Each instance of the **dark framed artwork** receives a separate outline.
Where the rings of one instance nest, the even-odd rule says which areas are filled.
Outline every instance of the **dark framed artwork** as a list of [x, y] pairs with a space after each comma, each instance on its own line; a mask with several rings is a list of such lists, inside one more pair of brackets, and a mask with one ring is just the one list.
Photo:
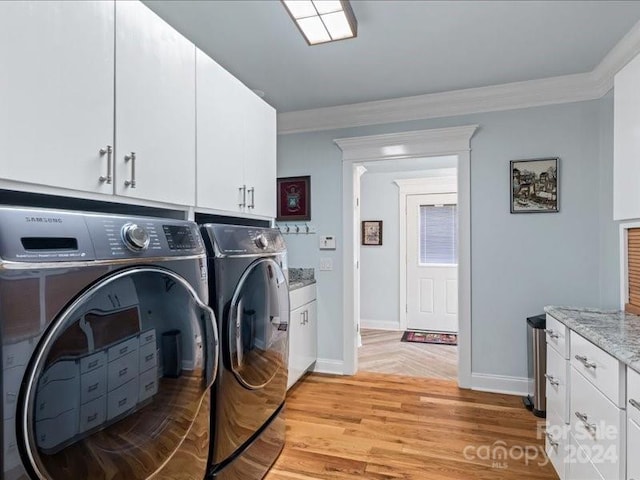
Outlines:
[[383, 221], [379, 220], [373, 221], [362, 221], [361, 244], [371, 246], [381, 246], [383, 239]]
[[511, 213], [552, 213], [559, 212], [559, 158], [543, 158], [530, 160], [514, 160], [510, 162], [511, 193], [510, 204]]
[[277, 221], [311, 221], [310, 176], [301, 176], [299, 177], [286, 177], [277, 179]]

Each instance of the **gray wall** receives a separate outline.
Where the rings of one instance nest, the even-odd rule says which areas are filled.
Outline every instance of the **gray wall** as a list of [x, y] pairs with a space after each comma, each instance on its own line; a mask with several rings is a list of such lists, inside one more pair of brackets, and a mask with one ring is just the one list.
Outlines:
[[[421, 178], [431, 176], [439, 170], [440, 162], [433, 166], [433, 170], [394, 172], [366, 172], [361, 178], [360, 210], [362, 220], [383, 220], [383, 246], [360, 246], [361, 295], [360, 304], [362, 321], [366, 321], [369, 327], [376, 327], [375, 322], [387, 322], [381, 328], [391, 328], [390, 322], [394, 322], [396, 330], [400, 328], [399, 319], [400, 300], [399, 295], [399, 275], [400, 269], [399, 248], [400, 244], [399, 217], [399, 189], [394, 180], [398, 179]], [[454, 157], [445, 166], [455, 168], [456, 158]]]
[[[312, 218], [320, 233], [337, 235], [338, 250], [321, 256], [334, 258], [334, 271], [318, 273], [319, 323], [319, 358], [342, 360], [342, 312], [343, 290], [342, 267], [342, 176], [341, 153], [332, 140], [338, 138], [472, 124], [479, 124], [471, 146], [472, 300], [472, 372], [478, 373], [522, 377], [527, 376], [525, 316], [541, 313], [546, 304], [614, 307], [618, 305], [617, 248], [617, 227], [611, 219], [613, 136], [612, 96], [601, 100], [502, 112], [283, 136], [279, 137], [278, 176], [308, 174], [312, 176]], [[509, 214], [509, 160], [546, 157], [560, 156], [560, 214]], [[291, 266], [319, 266], [320, 253], [315, 236], [288, 239]]]

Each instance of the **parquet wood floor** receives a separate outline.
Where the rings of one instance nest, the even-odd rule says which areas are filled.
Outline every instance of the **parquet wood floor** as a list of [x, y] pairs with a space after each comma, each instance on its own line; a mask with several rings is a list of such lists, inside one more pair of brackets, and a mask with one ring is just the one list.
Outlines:
[[401, 342], [402, 331], [391, 331], [367, 329], [361, 330], [363, 346], [359, 348], [358, 354], [359, 371], [383, 373], [451, 380], [457, 380], [457, 346]]
[[[287, 439], [283, 452], [264, 480], [366, 479], [371, 480], [484, 480], [557, 479], [551, 465], [545, 463], [542, 449], [543, 441], [537, 437], [539, 421], [522, 407], [521, 398], [459, 389], [454, 382], [440, 380], [369, 373], [359, 373], [352, 377], [310, 374], [290, 390], [287, 399]], [[514, 458], [498, 459], [484, 458], [483, 448], [489, 454], [499, 452], [502, 446], [512, 450]], [[518, 454], [527, 448], [531, 457], [535, 451], [538, 457], [527, 462]]]

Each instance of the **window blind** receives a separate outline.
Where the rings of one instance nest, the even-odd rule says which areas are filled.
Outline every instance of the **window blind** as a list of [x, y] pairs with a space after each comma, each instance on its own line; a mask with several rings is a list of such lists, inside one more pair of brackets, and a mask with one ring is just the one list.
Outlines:
[[628, 290], [628, 302], [625, 307], [625, 310], [634, 314], [640, 314], [640, 228], [632, 228], [627, 230], [628, 240]]
[[429, 205], [420, 205], [420, 236], [419, 240], [420, 258], [420, 264], [427, 264], [434, 263], [443, 264], [457, 264], [458, 260], [457, 253], [457, 205], [445, 205], [441, 206]]

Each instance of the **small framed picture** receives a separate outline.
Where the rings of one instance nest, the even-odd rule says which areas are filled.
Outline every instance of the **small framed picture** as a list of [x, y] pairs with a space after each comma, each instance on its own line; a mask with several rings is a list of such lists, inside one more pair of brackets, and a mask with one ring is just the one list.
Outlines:
[[511, 194], [510, 203], [511, 213], [551, 213], [559, 211], [559, 158], [544, 158], [531, 160], [514, 160], [510, 162]]
[[361, 221], [362, 225], [361, 244], [371, 246], [381, 246], [383, 238], [383, 221], [374, 220], [376, 221]]
[[302, 176], [298, 177], [277, 178], [277, 221], [307, 221], [311, 220], [310, 205], [311, 207], [310, 190], [310, 176]]

